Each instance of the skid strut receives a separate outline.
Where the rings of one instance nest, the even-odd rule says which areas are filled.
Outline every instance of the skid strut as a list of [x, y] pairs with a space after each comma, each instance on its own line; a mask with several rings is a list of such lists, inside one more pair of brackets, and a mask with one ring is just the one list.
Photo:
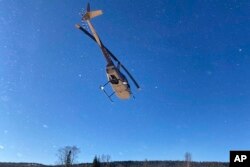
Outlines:
[[105, 89], [105, 86], [111, 81], [109, 81], [103, 85], [100, 86], [100, 88], [105, 94], [109, 99], [112, 103], [114, 101], [110, 98], [116, 93], [114, 92], [113, 92], [110, 94], [107, 93]]

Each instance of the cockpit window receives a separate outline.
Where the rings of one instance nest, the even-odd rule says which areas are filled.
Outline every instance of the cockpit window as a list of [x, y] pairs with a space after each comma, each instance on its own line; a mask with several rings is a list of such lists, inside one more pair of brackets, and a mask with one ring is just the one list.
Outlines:
[[119, 82], [119, 80], [115, 77], [117, 76], [111, 75], [110, 75], [109, 79], [112, 84], [118, 84]]

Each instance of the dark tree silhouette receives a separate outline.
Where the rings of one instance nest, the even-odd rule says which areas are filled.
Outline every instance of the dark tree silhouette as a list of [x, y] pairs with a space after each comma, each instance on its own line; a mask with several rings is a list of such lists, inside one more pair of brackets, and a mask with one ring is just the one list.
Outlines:
[[95, 155], [93, 162], [92, 167], [100, 167], [101, 166], [100, 159], [96, 156]]
[[66, 163], [66, 167], [70, 167], [71, 165], [71, 150], [70, 150], [67, 156]]

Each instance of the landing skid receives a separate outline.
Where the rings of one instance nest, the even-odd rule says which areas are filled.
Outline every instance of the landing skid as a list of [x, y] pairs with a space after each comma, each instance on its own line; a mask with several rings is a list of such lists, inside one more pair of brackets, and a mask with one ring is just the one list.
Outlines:
[[114, 102], [111, 97], [115, 94], [114, 90], [112, 93], [108, 94], [106, 90], [105, 91], [105, 86], [111, 81], [109, 81], [103, 85], [100, 86], [100, 88], [108, 98], [111, 102]]

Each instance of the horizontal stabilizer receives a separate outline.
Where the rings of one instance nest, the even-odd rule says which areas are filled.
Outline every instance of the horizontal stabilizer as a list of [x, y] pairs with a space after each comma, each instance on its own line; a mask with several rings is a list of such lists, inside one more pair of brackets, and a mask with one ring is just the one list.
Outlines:
[[93, 18], [103, 14], [102, 10], [98, 10], [94, 11], [88, 12], [83, 16], [83, 20], [91, 20]]

